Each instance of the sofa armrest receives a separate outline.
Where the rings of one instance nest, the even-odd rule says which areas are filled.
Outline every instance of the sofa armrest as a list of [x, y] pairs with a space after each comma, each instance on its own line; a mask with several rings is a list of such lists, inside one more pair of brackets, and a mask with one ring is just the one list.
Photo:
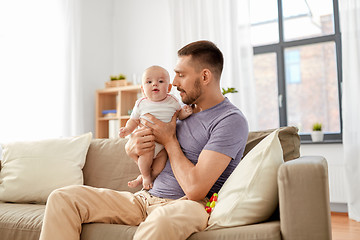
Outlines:
[[279, 199], [280, 219], [280, 227], [283, 240], [296, 240], [305, 239], [310, 240], [314, 239], [319, 240], [327, 240], [331, 239], [331, 225], [328, 178], [327, 163], [325, 157], [315, 156], [305, 156], [285, 163], [280, 166], [278, 174]]

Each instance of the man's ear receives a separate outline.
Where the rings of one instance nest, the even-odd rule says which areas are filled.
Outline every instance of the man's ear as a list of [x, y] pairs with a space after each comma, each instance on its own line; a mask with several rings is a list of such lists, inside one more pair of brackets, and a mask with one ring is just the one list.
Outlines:
[[202, 74], [202, 79], [201, 79], [204, 84], [208, 84], [210, 81], [212, 72], [211, 74], [211, 71], [208, 69], [203, 69]]
[[172, 88], [172, 84], [169, 84], [168, 89], [168, 94], [170, 92]]

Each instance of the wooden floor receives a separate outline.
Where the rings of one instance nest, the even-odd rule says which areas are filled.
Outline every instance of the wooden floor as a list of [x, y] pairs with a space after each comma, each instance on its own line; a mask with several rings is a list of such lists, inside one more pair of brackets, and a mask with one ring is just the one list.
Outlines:
[[331, 216], [332, 230], [332, 239], [335, 240], [360, 240], [360, 222], [357, 222], [353, 220], [349, 219], [347, 213], [338, 213], [332, 212]]

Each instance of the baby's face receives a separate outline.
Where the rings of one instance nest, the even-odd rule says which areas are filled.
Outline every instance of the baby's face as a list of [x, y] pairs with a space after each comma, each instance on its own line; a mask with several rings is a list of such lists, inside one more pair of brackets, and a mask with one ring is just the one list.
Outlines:
[[170, 90], [171, 87], [170, 82], [169, 75], [166, 70], [159, 67], [155, 67], [147, 69], [143, 75], [142, 82], [142, 88], [145, 95], [152, 101], [160, 101], [166, 98], [167, 94]]

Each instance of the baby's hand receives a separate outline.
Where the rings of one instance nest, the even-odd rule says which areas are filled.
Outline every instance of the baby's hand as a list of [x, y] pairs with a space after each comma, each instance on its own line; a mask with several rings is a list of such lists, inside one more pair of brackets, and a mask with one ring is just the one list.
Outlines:
[[187, 105], [183, 106], [183, 112], [184, 110], [187, 115], [188, 113], [188, 116], [192, 114], [193, 112], [193, 110], [191, 106], [190, 105]]
[[130, 134], [130, 133], [127, 128], [123, 127], [122, 126], [119, 130], [119, 137], [122, 138], [123, 138]]
[[184, 106], [183, 106], [179, 114], [178, 118], [181, 120], [182, 120], [190, 116], [193, 112], [193, 110], [191, 106], [190, 105], [186, 105]]

